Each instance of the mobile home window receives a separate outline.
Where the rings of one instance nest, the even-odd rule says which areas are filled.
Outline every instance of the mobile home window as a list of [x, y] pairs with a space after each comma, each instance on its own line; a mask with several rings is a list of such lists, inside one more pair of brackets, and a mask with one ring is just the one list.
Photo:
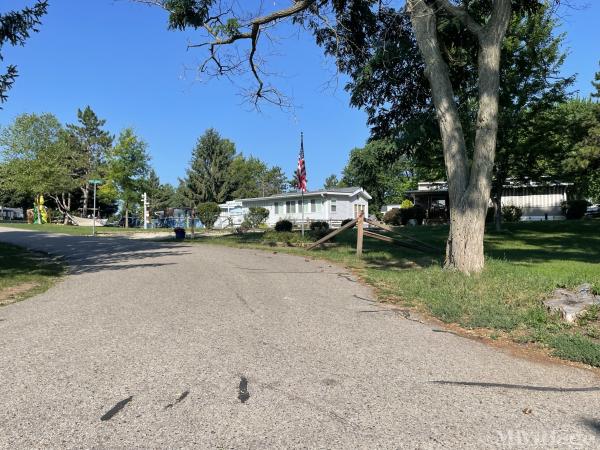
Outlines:
[[331, 199], [330, 208], [331, 212], [336, 212], [337, 207], [336, 203], [336, 199]]
[[290, 214], [292, 213], [296, 213], [296, 201], [286, 201], [286, 213]]
[[310, 202], [310, 212], [314, 213], [315, 211], [316, 213], [316, 199], [311, 199]]
[[274, 212], [275, 214], [279, 214], [280, 210], [279, 212], [279, 202], [274, 202]]

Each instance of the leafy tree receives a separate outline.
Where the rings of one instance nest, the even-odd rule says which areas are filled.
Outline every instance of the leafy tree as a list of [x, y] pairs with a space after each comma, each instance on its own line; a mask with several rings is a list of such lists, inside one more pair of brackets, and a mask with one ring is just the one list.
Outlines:
[[0, 135], [1, 163], [0, 191], [18, 198], [32, 198], [37, 195], [42, 194], [53, 199], [57, 207], [64, 215], [68, 215], [70, 208], [70, 194], [78, 185], [78, 181], [75, 171], [78, 166], [78, 156], [67, 143], [64, 129], [56, 117], [51, 114], [24, 114], [17, 117], [11, 125], [3, 130]]
[[211, 128], [206, 131], [198, 140], [192, 156], [190, 167], [187, 172], [186, 182], [187, 188], [186, 196], [191, 205], [197, 205], [201, 203], [212, 202], [221, 203], [227, 200], [230, 196], [232, 189], [230, 177], [230, 168], [235, 155], [235, 145], [227, 139], [221, 137], [217, 131]]
[[324, 184], [324, 189], [329, 189], [339, 187], [341, 182], [338, 179], [337, 175], [333, 174], [331, 174], [325, 179]]
[[[0, 14], [0, 51], [6, 42], [13, 46], [19, 45], [23, 46], [25, 42], [30, 36], [30, 32], [38, 32], [37, 26], [41, 24], [41, 18], [47, 13], [48, 3], [46, 0], [39, 0], [31, 7], [26, 7], [23, 9]], [[13, 65], [8, 65], [5, 73], [0, 74], [0, 103], [6, 102], [7, 98], [7, 92], [12, 86], [18, 75], [17, 67]], [[4, 60], [0, 52], [0, 61]]]
[[415, 187], [415, 180], [410, 162], [405, 156], [398, 159], [396, 145], [392, 140], [375, 140], [370, 142], [363, 148], [356, 148], [351, 151], [349, 160], [343, 172], [342, 182], [346, 185], [363, 187], [372, 197], [371, 204], [373, 210], [379, 211], [384, 204], [402, 201], [405, 191]]
[[125, 226], [128, 227], [129, 211], [140, 203], [145, 180], [149, 171], [149, 156], [147, 152], [147, 144], [138, 137], [131, 128], [127, 128], [120, 133], [114, 148], [110, 153], [108, 162], [109, 176], [116, 186], [125, 212]]
[[220, 208], [218, 204], [214, 202], [206, 202], [198, 204], [197, 213], [198, 217], [204, 226], [208, 229], [212, 229], [214, 225], [220, 214]]
[[112, 146], [113, 138], [108, 131], [102, 129], [106, 121], [98, 118], [94, 111], [88, 106], [83, 111], [79, 109], [77, 113], [79, 125], [72, 124], [66, 125], [70, 135], [69, 141], [71, 146], [80, 154], [80, 165], [77, 171], [80, 181], [80, 189], [82, 193], [82, 215], [87, 216], [92, 185], [90, 185], [89, 180], [95, 177], [102, 177], [105, 170], [106, 158]]
[[255, 157], [245, 157], [239, 153], [232, 161], [229, 171], [229, 183], [232, 189], [229, 198], [249, 198], [274, 195], [285, 191], [286, 182], [285, 175], [280, 167], [276, 166], [269, 168], [266, 163]]
[[[397, 51], [405, 69], [424, 75], [429, 83], [430, 91], [416, 90], [425, 102], [431, 102], [435, 107], [449, 186], [450, 206], [450, 228], [446, 253], [446, 266], [468, 273], [481, 271], [484, 265], [483, 238], [486, 212], [490, 193], [498, 126], [501, 49], [512, 11], [523, 13], [540, 7], [545, 3], [541, 0], [498, 0], [491, 2], [480, 0], [406, 0], [401, 19], [410, 24], [409, 45], [419, 51], [408, 55]], [[265, 69], [260, 66], [262, 60], [257, 53], [261, 37], [269, 27], [286, 18], [291, 18], [313, 30], [318, 43], [324, 46], [326, 52], [335, 56], [339, 70], [350, 72], [356, 59], [368, 60], [387, 41], [378, 36], [378, 32], [397, 29], [398, 13], [378, 0], [297, 0], [287, 7], [263, 13], [261, 2], [257, 2], [257, 14], [248, 19], [247, 5], [243, 8], [219, 0], [157, 0], [169, 13], [169, 28], [174, 29], [193, 28], [207, 32], [207, 40], [202, 43], [209, 51], [201, 69], [225, 76], [238, 74], [245, 60], [256, 85], [251, 91], [254, 102], [264, 100], [285, 106], [285, 99], [264, 79]], [[450, 62], [471, 54], [477, 54], [475, 72], [477, 92], [474, 96], [476, 115], [469, 118], [469, 126], [463, 129], [460, 99], [455, 93], [463, 78], [454, 78]], [[412, 78], [406, 80], [401, 72], [394, 75], [395, 82], [385, 101], [387, 108], [393, 94], [411, 88]], [[414, 121], [421, 112], [422, 101], [407, 102], [405, 119]], [[251, 51], [242, 53], [235, 45], [243, 42], [250, 43]], [[472, 153], [467, 145], [469, 128], [474, 131]], [[453, 40], [445, 30], [455, 30]], [[464, 71], [471, 71], [473, 66], [465, 66]]]

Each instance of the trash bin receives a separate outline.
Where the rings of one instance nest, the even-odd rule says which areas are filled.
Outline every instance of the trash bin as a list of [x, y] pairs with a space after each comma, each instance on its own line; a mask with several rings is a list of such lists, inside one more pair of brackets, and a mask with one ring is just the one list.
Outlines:
[[175, 235], [175, 239], [180, 240], [184, 240], [185, 238], [185, 229], [183, 228], [175, 228], [174, 231]]

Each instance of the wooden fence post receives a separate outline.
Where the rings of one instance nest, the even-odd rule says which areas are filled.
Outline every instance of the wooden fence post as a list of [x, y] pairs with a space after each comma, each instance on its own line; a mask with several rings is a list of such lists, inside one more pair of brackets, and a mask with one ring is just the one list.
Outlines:
[[356, 223], [357, 229], [357, 234], [356, 255], [359, 257], [363, 256], [362, 255], [363, 247], [363, 242], [364, 228], [363, 230], [364, 222], [364, 212], [361, 212], [358, 217], [357, 224]]

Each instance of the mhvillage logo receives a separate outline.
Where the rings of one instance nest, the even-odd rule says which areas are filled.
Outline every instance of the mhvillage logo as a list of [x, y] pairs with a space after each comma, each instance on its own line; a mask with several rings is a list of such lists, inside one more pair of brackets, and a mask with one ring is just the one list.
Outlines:
[[521, 430], [509, 430], [501, 431], [499, 430], [495, 432], [498, 439], [493, 446], [503, 448], [556, 448], [583, 449], [600, 448], [600, 435], [595, 435], [589, 432], [563, 432], [555, 430], [541, 430], [533, 432]]

